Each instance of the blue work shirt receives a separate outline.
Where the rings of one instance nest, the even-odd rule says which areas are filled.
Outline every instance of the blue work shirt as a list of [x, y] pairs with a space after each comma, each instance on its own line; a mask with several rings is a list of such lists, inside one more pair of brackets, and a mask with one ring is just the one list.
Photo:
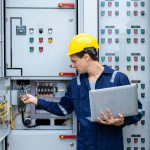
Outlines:
[[[86, 117], [90, 116], [92, 114], [90, 113], [89, 96], [90, 85], [89, 83], [88, 74], [84, 74], [80, 75], [80, 85], [78, 85], [77, 80], [77, 78], [72, 79], [67, 88], [67, 91], [64, 97], [62, 97], [60, 102], [59, 103], [55, 102], [50, 102], [40, 99], [38, 101], [37, 107], [38, 105], [38, 107], [56, 115], [63, 116], [69, 114], [73, 111], [75, 111], [79, 125], [79, 129], [77, 135], [77, 150], [123, 150], [123, 143], [122, 128], [126, 125], [134, 124], [140, 120], [142, 116], [140, 113], [138, 115], [129, 117], [125, 117], [124, 124], [125, 125], [119, 126], [109, 125], [105, 125], [87, 120]], [[126, 85], [130, 84], [130, 83], [127, 76], [121, 72], [117, 72], [117, 73], [114, 79], [114, 82], [111, 82], [112, 77], [114, 70], [108, 67], [109, 66], [104, 66], [104, 70], [96, 82], [95, 87], [97, 89], [112, 87]], [[141, 109], [141, 106], [139, 102], [139, 106]]]

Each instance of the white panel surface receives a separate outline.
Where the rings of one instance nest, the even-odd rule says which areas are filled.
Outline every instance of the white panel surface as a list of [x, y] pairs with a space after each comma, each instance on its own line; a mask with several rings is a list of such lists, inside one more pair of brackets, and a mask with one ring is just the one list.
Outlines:
[[[6, 24], [7, 48], [7, 57], [6, 62], [7, 60], [9, 70], [8, 69], [8, 76], [12, 76], [18, 76], [18, 71], [20, 67], [22, 70], [22, 76], [59, 76], [59, 72], [74, 72], [74, 70], [69, 68], [70, 61], [68, 56], [66, 56], [70, 39], [76, 34], [76, 9], [7, 9], [6, 14], [8, 21]], [[24, 35], [20, 35], [16, 34], [16, 30], [17, 26], [22, 26], [26, 28], [26, 32]], [[16, 75], [13, 74], [11, 75], [9, 71], [11, 68], [14, 69], [18, 69]], [[53, 38], [52, 43], [48, 43], [48, 38]], [[39, 42], [39, 38], [44, 38], [42, 43]], [[39, 33], [39, 28], [43, 29], [43, 33]], [[34, 52], [30, 52], [30, 47], [34, 48]], [[52, 29], [52, 33], [50, 34], [47, 29]], [[41, 47], [43, 48], [43, 52], [40, 52], [39, 49]], [[35, 30], [31, 35], [30, 30], [31, 29]], [[34, 39], [33, 43], [30, 42], [30, 38]]]
[[40, 150], [44, 149], [45, 150], [49, 150], [53, 149], [58, 150], [62, 149], [63, 150], [76, 150], [76, 139], [60, 139], [59, 136], [62, 135], [73, 135], [72, 132], [73, 131], [65, 130], [67, 131], [57, 130], [47, 130], [43, 131], [37, 130], [38, 131], [26, 130], [22, 130], [16, 131], [18, 130], [13, 130], [9, 136], [8, 137], [8, 150], [31, 150], [35, 149], [36, 150]]

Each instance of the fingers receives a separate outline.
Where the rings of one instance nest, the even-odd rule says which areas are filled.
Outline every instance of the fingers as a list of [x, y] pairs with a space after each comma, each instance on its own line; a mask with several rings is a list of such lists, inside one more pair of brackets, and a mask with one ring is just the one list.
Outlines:
[[109, 109], [108, 109], [107, 108], [107, 113], [108, 117], [102, 112], [100, 112], [101, 116], [102, 117], [98, 117], [98, 121], [96, 121], [102, 124], [108, 125], [112, 125], [119, 126], [124, 124], [124, 116], [120, 113], [119, 112], [117, 117], [114, 117], [112, 113]]

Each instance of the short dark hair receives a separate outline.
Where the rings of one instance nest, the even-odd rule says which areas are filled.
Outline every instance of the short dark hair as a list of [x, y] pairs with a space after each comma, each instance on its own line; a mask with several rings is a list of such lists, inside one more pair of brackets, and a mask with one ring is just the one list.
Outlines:
[[87, 48], [86, 48], [82, 51], [81, 52], [74, 54], [80, 58], [81, 58], [85, 55], [83, 54], [89, 54], [89, 56], [93, 59], [91, 60], [98, 61], [98, 54], [97, 50], [93, 47], [89, 47]]

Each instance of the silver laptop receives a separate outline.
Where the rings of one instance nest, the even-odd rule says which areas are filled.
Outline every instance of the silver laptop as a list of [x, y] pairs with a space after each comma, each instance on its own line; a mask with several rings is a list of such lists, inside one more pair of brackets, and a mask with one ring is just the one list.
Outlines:
[[135, 84], [130, 84], [132, 85], [127, 85], [115, 87], [99, 89], [91, 90], [90, 89], [89, 94], [90, 102], [91, 116], [86, 118], [93, 122], [97, 121], [97, 118], [102, 116], [100, 114], [101, 111], [105, 113], [107, 115], [106, 109], [109, 108], [114, 116], [117, 116], [118, 113], [122, 113], [125, 116], [129, 116], [136, 115], [138, 112], [138, 100], [137, 89], [137, 85]]

